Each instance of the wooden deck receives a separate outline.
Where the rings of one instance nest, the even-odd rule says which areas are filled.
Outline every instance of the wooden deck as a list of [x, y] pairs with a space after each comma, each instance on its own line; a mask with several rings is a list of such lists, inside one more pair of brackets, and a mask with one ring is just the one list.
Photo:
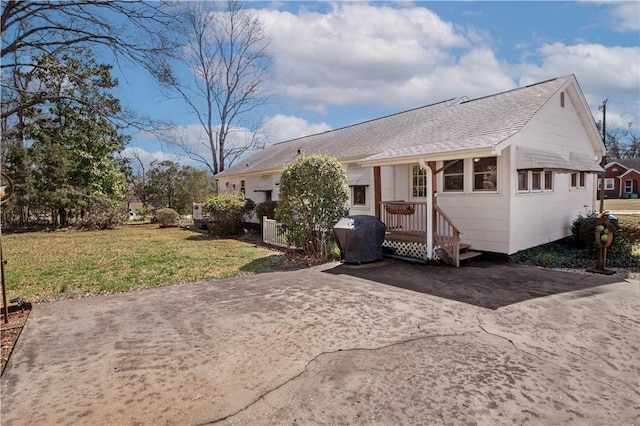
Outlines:
[[[387, 228], [385, 240], [392, 243], [423, 244], [427, 247], [427, 208], [427, 203], [421, 202], [406, 202], [402, 200], [380, 202], [380, 215]], [[467, 260], [481, 255], [481, 253], [470, 250], [470, 244], [460, 244], [460, 232], [447, 215], [438, 206], [434, 206], [433, 242], [438, 251], [440, 258], [458, 267], [461, 261]]]

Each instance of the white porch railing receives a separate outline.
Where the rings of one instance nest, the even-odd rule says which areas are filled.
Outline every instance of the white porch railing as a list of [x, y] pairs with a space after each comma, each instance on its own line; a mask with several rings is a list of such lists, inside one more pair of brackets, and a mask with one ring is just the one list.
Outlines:
[[[423, 202], [389, 201], [381, 202], [380, 219], [386, 224], [387, 232], [387, 238], [398, 241], [417, 242], [426, 243], [427, 233], [427, 203]], [[442, 250], [450, 260], [454, 266], [459, 266], [460, 246], [460, 232], [443, 210], [436, 206], [434, 206], [433, 235], [434, 248]]]
[[386, 225], [387, 231], [397, 234], [412, 235], [426, 235], [427, 231], [427, 202], [387, 201], [382, 201], [380, 211], [380, 220]]
[[294, 246], [287, 244], [286, 234], [281, 228], [279, 224], [274, 220], [263, 216], [263, 242], [267, 244], [288, 248], [295, 248]]
[[443, 250], [451, 260], [454, 266], [459, 267], [460, 247], [460, 232], [447, 215], [437, 206], [435, 206], [435, 219], [434, 238], [435, 246]]

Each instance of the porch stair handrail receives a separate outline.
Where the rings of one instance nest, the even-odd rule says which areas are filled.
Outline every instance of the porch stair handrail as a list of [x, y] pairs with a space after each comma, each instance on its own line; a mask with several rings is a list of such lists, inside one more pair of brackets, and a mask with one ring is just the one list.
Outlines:
[[454, 266], [459, 267], [460, 259], [460, 232], [453, 222], [439, 206], [435, 205], [434, 208], [435, 214], [434, 223], [435, 221], [434, 232], [434, 238], [435, 246], [439, 246], [446, 254], [451, 259]]

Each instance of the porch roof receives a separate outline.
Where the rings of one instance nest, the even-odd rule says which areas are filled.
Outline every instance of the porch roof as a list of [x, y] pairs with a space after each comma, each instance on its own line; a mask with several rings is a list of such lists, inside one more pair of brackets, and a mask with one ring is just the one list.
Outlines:
[[257, 174], [280, 169], [286, 164], [294, 161], [298, 154], [329, 154], [341, 160], [352, 158], [364, 158], [368, 165], [413, 156], [434, 156], [461, 151], [492, 150], [522, 129], [527, 123], [553, 95], [571, 81], [576, 81], [574, 76], [566, 76], [497, 94], [472, 100], [462, 98], [452, 99], [335, 130], [271, 145], [247, 159], [219, 173], [216, 178], [242, 174]]

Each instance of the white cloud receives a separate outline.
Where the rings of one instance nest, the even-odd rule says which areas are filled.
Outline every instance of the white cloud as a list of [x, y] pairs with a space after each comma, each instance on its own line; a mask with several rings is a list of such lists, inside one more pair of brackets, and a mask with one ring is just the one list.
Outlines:
[[[468, 54], [462, 58], [474, 57], [471, 43], [486, 44], [487, 36], [480, 31], [469, 29], [467, 35], [461, 34], [452, 23], [446, 22], [424, 7], [409, 6], [398, 8], [366, 3], [334, 3], [330, 11], [324, 14], [303, 10], [296, 15], [286, 11], [262, 10], [258, 12], [273, 40], [273, 49], [276, 60], [277, 91], [294, 100], [297, 106], [323, 113], [331, 105], [382, 105], [398, 108], [415, 106], [438, 100], [442, 88], [449, 87], [447, 96], [451, 96], [451, 87], [464, 86], [474, 78], [470, 72], [463, 79], [459, 71], [462, 64], [452, 49], [461, 49]], [[504, 73], [494, 81], [500, 81], [499, 91], [512, 84]], [[486, 48], [481, 48], [479, 54], [486, 56]], [[489, 64], [497, 63], [492, 53]], [[449, 78], [448, 68], [453, 71], [454, 78]], [[486, 89], [493, 89], [491, 82]]]
[[313, 124], [302, 118], [279, 114], [265, 119], [259, 133], [264, 134], [265, 142], [268, 144], [285, 141], [309, 135], [323, 132], [332, 129], [329, 125], [323, 122]]
[[615, 31], [624, 32], [640, 31], [640, 3], [636, 1], [626, 1], [624, 2], [617, 2], [613, 4], [610, 13], [612, 19], [611, 26]]
[[605, 99], [609, 99], [607, 121], [619, 127], [627, 127], [629, 122], [634, 122], [633, 128], [637, 129], [639, 124], [640, 98], [640, 47], [629, 47], [607, 46], [599, 44], [586, 44], [566, 45], [562, 43], [544, 44], [538, 51], [540, 58], [540, 64], [523, 64], [518, 66], [516, 71], [520, 76], [520, 84], [523, 85], [562, 75], [575, 74], [596, 119], [602, 114], [597, 111], [597, 107]]
[[140, 167], [138, 161], [141, 161], [146, 168], [154, 161], [160, 162], [165, 161], [172, 161], [187, 166], [197, 166], [194, 161], [185, 156], [180, 155], [173, 153], [160, 150], [152, 152], [147, 151], [139, 147], [135, 147], [129, 146], [121, 152], [122, 157], [131, 159], [131, 166], [136, 170]]

